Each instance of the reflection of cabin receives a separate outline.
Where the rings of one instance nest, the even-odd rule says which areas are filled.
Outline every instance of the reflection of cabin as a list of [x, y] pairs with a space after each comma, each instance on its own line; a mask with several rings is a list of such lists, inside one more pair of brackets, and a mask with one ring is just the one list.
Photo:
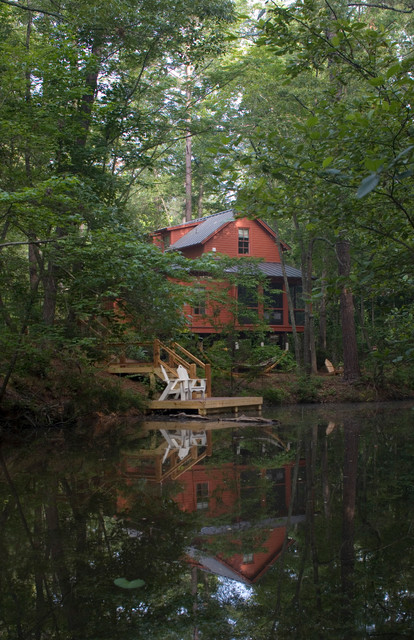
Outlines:
[[[294, 543], [290, 537], [285, 542], [287, 517], [292, 498], [292, 486], [295, 469], [295, 463], [287, 463], [277, 468], [266, 466], [265, 449], [272, 454], [280, 444], [280, 439], [262, 428], [253, 436], [244, 429], [231, 434], [232, 442], [231, 456], [236, 456], [237, 462], [229, 461], [217, 464], [206, 457], [212, 455], [212, 429], [185, 423], [164, 424], [158, 431], [148, 430], [145, 444], [137, 452], [124, 452], [122, 469], [130, 483], [135, 478], [163, 484], [167, 481], [179, 479], [179, 491], [174, 493], [174, 500], [182, 511], [197, 513], [201, 519], [201, 525], [197, 535], [187, 550], [187, 559], [191, 565], [212, 573], [249, 584], [256, 582], [274, 563], [285, 548]], [[305, 462], [300, 460], [293, 506], [290, 521], [294, 524], [304, 519], [306, 474]], [[249, 463], [249, 456], [258, 454], [262, 457], [263, 467]], [[119, 497], [118, 506], [127, 509], [127, 501]]]
[[[284, 341], [286, 334], [292, 331], [288, 313], [287, 298], [284, 283], [278, 244], [275, 232], [261, 219], [235, 218], [232, 210], [217, 214], [158, 230], [152, 234], [153, 242], [164, 251], [177, 250], [190, 259], [199, 257], [205, 253], [224, 254], [233, 258], [261, 258], [259, 268], [268, 280], [267, 302], [263, 304], [256, 292], [243, 286], [224, 286], [226, 293], [232, 300], [243, 303], [243, 311], [235, 320], [235, 328], [241, 330], [254, 328], [254, 315], [266, 322], [273, 333], [279, 336], [280, 341]], [[201, 294], [204, 290], [206, 295], [200, 295], [200, 303], [192, 308], [186, 305], [185, 310], [191, 331], [200, 335], [220, 332], [222, 327], [234, 323], [234, 313], [227, 304], [217, 309], [214, 302], [209, 300], [208, 291], [216, 287], [206, 276], [198, 276], [198, 282]], [[303, 331], [304, 317], [304, 309], [302, 298], [301, 271], [286, 265], [289, 287], [295, 309], [295, 318], [298, 331]], [[281, 242], [282, 251], [287, 251], [289, 247]]]
[[[285, 543], [286, 529], [286, 518], [292, 497], [292, 483], [294, 464], [288, 464], [276, 469], [260, 469], [256, 467], [227, 463], [219, 467], [212, 467], [201, 464], [195, 466], [181, 476], [180, 481], [183, 489], [175, 498], [181, 509], [206, 513], [205, 523], [196, 542], [187, 551], [190, 563], [205, 571], [249, 584], [256, 582], [274, 563], [282, 552]], [[293, 513], [291, 523], [303, 520], [305, 508], [305, 464], [302, 460], [299, 470]], [[210, 548], [216, 549], [218, 538], [234, 551], [212, 552]], [[241, 538], [247, 532], [250, 540], [248, 550]], [[216, 516], [227, 522], [219, 526], [214, 526]], [[289, 538], [286, 542], [286, 548], [292, 544], [293, 540]]]
[[[210, 555], [194, 547], [190, 547], [187, 551], [188, 560], [190, 564], [206, 572], [248, 584], [252, 584], [258, 581], [269, 569], [276, 561], [282, 553], [286, 531], [286, 527], [280, 526], [271, 530], [267, 538], [260, 542], [261, 551], [253, 550], [249, 553], [237, 553], [229, 558], [225, 558], [221, 555]], [[294, 540], [290, 538], [287, 541], [287, 547], [293, 544]]]
[[[194, 465], [192, 469], [181, 475], [180, 482], [182, 489], [176, 496], [175, 500], [183, 511], [204, 511], [208, 517], [212, 518], [226, 514], [231, 515], [233, 509], [237, 509], [239, 518], [247, 520], [252, 516], [256, 517], [262, 511], [266, 513], [266, 517], [282, 517], [287, 516], [291, 495], [293, 468], [293, 464], [287, 464], [277, 469], [258, 468], [247, 465], [238, 465], [234, 463], [225, 463], [219, 467], [201, 464]], [[295, 514], [304, 513], [304, 492], [305, 470], [304, 463], [301, 463], [296, 490], [295, 505]]]

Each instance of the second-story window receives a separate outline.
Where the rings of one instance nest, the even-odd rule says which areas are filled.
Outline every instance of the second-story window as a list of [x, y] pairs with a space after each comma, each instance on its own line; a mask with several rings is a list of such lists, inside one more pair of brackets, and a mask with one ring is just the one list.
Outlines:
[[241, 254], [248, 254], [249, 252], [249, 229], [247, 228], [239, 228], [238, 231], [238, 253]]

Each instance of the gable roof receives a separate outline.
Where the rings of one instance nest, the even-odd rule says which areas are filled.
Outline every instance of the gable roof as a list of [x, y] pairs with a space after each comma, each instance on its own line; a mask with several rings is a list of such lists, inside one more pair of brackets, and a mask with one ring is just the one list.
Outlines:
[[[176, 225], [159, 229], [152, 234], [162, 234], [167, 231], [183, 229], [188, 231], [175, 242], [170, 245], [167, 250], [179, 250], [201, 244], [205, 242], [221, 229], [237, 219], [232, 208], [225, 211], [201, 218], [195, 219]], [[272, 236], [276, 239], [278, 234], [265, 222], [259, 218], [255, 218], [254, 221], [261, 226]], [[281, 240], [282, 250], [289, 250], [291, 247]]]
[[203, 243], [206, 240], [229, 222], [235, 220], [233, 210], [228, 210], [223, 212], [197, 220], [190, 221], [193, 224], [199, 222], [195, 227], [191, 228], [191, 230], [174, 243], [170, 245], [169, 250], [181, 249]]

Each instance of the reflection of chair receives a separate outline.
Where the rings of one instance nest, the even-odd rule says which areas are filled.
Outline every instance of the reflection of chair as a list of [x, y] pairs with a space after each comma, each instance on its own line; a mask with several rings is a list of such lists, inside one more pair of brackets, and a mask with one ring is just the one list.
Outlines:
[[177, 451], [178, 459], [183, 460], [189, 453], [191, 446], [206, 446], [207, 440], [207, 436], [205, 431], [197, 432], [193, 432], [187, 429], [182, 429], [178, 431], [170, 431], [163, 429], [159, 430], [167, 442], [168, 446], [167, 447], [162, 462], [163, 464], [171, 451]]
[[206, 379], [200, 378], [190, 379], [187, 370], [180, 364], [177, 369], [178, 376], [183, 385], [184, 398], [190, 400], [193, 398], [193, 394], [201, 394], [201, 398], [204, 399], [206, 391]]
[[178, 378], [174, 378], [170, 379], [165, 369], [161, 363], [160, 367], [164, 378], [167, 383], [166, 387], [163, 391], [159, 398], [160, 401], [166, 400], [167, 398], [171, 396], [175, 399], [179, 398], [184, 399], [184, 387], [182, 381]]

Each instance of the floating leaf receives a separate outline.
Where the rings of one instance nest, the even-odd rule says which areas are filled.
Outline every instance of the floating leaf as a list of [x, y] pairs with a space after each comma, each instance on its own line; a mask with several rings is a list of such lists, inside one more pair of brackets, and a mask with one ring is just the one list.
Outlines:
[[142, 587], [145, 583], [145, 581], [141, 579], [137, 579], [130, 581], [125, 578], [118, 578], [114, 580], [114, 584], [119, 587], [125, 589], [134, 589]]

